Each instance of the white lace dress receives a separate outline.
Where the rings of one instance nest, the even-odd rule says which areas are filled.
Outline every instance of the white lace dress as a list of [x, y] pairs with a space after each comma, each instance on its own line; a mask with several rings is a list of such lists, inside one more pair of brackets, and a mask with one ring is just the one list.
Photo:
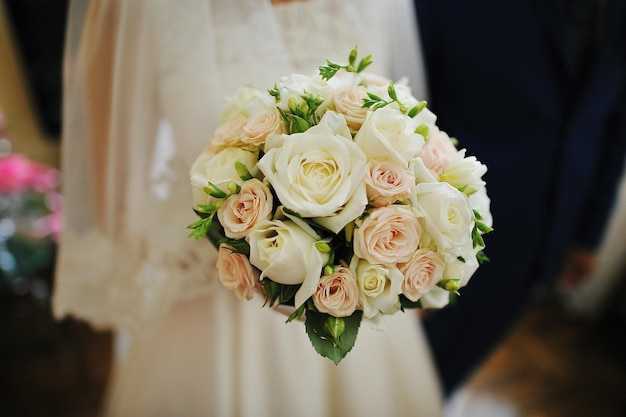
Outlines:
[[312, 73], [327, 58], [342, 62], [357, 43], [361, 52], [374, 54], [373, 71], [395, 78], [409, 76], [418, 95], [424, 89], [411, 1], [310, 0], [273, 5], [262, 0], [218, 1], [203, 0], [167, 1], [92, 0], [72, 2], [65, 67], [63, 162], [66, 224], [59, 252], [53, 307], [57, 316], [74, 315], [102, 328], [112, 328], [129, 337], [115, 364], [104, 414], [112, 416], [439, 416], [442, 412], [439, 385], [416, 313], [410, 312], [389, 317], [387, 334], [361, 328], [355, 347], [338, 366], [314, 352], [301, 323], [285, 324], [285, 316], [261, 306], [261, 299], [243, 302], [219, 286], [214, 265], [215, 252], [209, 243], [188, 239], [185, 226], [194, 220], [187, 169], [216, 126], [224, 99], [243, 83], [260, 88], [270, 88], [278, 77], [294, 71]]

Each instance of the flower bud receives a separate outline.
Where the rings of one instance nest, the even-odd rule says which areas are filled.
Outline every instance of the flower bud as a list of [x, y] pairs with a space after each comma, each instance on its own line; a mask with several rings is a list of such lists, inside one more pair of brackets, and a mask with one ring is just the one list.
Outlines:
[[337, 343], [340, 336], [344, 333], [345, 329], [345, 322], [343, 318], [330, 316], [325, 320], [325, 328]]

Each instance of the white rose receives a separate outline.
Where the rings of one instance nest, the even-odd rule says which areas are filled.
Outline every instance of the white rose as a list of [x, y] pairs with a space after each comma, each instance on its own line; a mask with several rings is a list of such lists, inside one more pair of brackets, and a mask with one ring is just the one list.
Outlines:
[[[301, 96], [305, 94], [310, 94], [314, 96], [319, 96], [327, 98], [327, 102], [331, 99], [334, 88], [330, 86], [327, 82], [318, 77], [314, 78], [300, 74], [291, 74], [280, 79], [276, 86], [280, 94], [280, 100], [276, 105], [284, 110], [289, 110], [290, 106], [300, 105], [301, 107], [305, 102]], [[321, 104], [320, 111], [326, 108], [326, 104]]]
[[223, 227], [226, 236], [232, 239], [242, 239], [261, 221], [270, 219], [272, 213], [273, 197], [268, 187], [260, 181], [256, 179], [252, 179], [244, 182], [239, 193], [230, 195], [218, 209], [217, 213], [220, 223]]
[[380, 314], [392, 314], [398, 311], [400, 307], [399, 296], [402, 290], [403, 274], [394, 266], [373, 265], [363, 259], [354, 256], [350, 264], [350, 268], [357, 279], [364, 318], [374, 318]]
[[471, 241], [471, 233], [474, 218], [468, 197], [447, 183], [421, 183], [416, 185], [411, 201], [412, 206], [417, 216], [423, 217], [427, 234], [434, 239], [438, 252], [443, 252], [455, 254], [460, 254], [460, 248]]
[[302, 284], [295, 296], [295, 307], [297, 308], [315, 293], [324, 266], [328, 261], [330, 255], [322, 253], [316, 248], [315, 243], [319, 240], [319, 236], [312, 236], [290, 220], [268, 220], [260, 223], [250, 232], [246, 238], [250, 246], [250, 262], [261, 271], [260, 279], [267, 278], [277, 283], [289, 285]]
[[431, 170], [427, 168], [422, 158], [418, 157], [410, 160], [409, 163], [409, 169], [413, 172], [415, 179], [415, 184], [424, 183], [435, 183], [439, 182], [438, 179]]
[[443, 275], [443, 279], [450, 280], [448, 279], [459, 280], [459, 286], [462, 287], [466, 286], [472, 276], [478, 268], [479, 264], [476, 258], [476, 251], [472, 246], [470, 242], [462, 247], [459, 254], [455, 255], [451, 254], [446, 256], [446, 267]]
[[257, 160], [257, 153], [234, 147], [229, 147], [222, 150], [216, 154], [209, 152], [204, 152], [199, 155], [194, 162], [190, 170], [190, 178], [193, 194], [193, 200], [195, 205], [204, 204], [210, 204], [215, 200], [202, 189], [207, 185], [209, 181], [219, 186], [231, 181], [241, 185], [242, 181], [236, 171], [235, 166], [235, 161], [240, 161], [245, 165], [253, 176], [259, 171], [256, 166]]
[[466, 149], [461, 149], [454, 158], [449, 161], [447, 166], [440, 175], [439, 180], [450, 184], [454, 187], [461, 190], [469, 196], [485, 185], [482, 176], [487, 172], [487, 167], [481, 163], [473, 156], [465, 157]]
[[235, 95], [227, 98], [225, 108], [222, 113], [221, 119], [226, 120], [238, 114], [247, 118], [275, 107], [275, 103], [274, 98], [267, 93], [250, 87], [241, 87], [236, 90]]
[[469, 200], [471, 205], [473, 209], [478, 211], [484, 219], [482, 221], [490, 227], [493, 227], [493, 218], [490, 209], [490, 203], [491, 201], [487, 194], [486, 186], [481, 186], [476, 192], [469, 196]]
[[269, 135], [266, 144], [266, 153], [259, 161], [258, 166], [272, 186], [282, 204], [287, 208], [306, 218], [314, 218], [316, 222], [337, 234], [345, 225], [359, 216], [364, 211], [367, 201], [364, 179], [366, 157], [350, 139], [349, 131], [343, 117], [333, 112], [327, 112], [319, 123], [305, 132], [289, 135]]
[[394, 109], [383, 108], [369, 113], [363, 125], [354, 138], [355, 142], [369, 159], [377, 158], [395, 160], [407, 167], [409, 161], [417, 155], [424, 143], [424, 138], [415, 132], [417, 125], [415, 120]]

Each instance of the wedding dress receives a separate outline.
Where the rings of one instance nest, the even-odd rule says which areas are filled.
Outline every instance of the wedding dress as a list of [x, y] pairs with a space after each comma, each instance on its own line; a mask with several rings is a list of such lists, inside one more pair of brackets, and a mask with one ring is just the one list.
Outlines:
[[190, 165], [217, 126], [224, 99], [245, 83], [261, 89], [271, 88], [280, 76], [294, 72], [313, 73], [326, 58], [345, 63], [349, 51], [357, 44], [361, 53], [374, 55], [371, 71], [396, 79], [408, 75], [416, 96], [424, 97], [424, 84], [412, 4], [409, 0], [312, 0], [274, 4], [261, 0], [201, 0], [169, 1], [96, 0], [71, 3], [65, 62], [63, 162], [65, 205], [65, 226], [59, 249], [53, 307], [57, 317], [70, 315], [89, 321], [95, 328], [112, 328], [129, 339], [116, 360], [104, 413], [111, 416], [441, 416], [442, 400], [435, 370], [415, 311], [386, 317], [387, 333], [361, 327], [355, 347], [338, 366], [314, 352], [301, 322], [285, 323], [285, 316], [262, 305], [262, 300], [241, 301], [220, 286], [215, 273], [215, 251], [208, 242], [189, 239], [185, 227], [194, 220], [188, 174]]

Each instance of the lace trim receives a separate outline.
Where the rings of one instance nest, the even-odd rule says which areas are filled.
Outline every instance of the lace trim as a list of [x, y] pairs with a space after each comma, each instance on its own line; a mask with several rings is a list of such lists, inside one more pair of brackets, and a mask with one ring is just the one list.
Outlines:
[[147, 242], [113, 242], [95, 230], [81, 235], [65, 233], [60, 249], [57, 268], [56, 286], [53, 307], [56, 317], [71, 315], [90, 321], [96, 328], [115, 328], [134, 332], [154, 322], [165, 313], [177, 302], [203, 296], [212, 292], [218, 282], [215, 266], [216, 252], [208, 241], [197, 241], [190, 239], [178, 243], [170, 241], [169, 248]]

